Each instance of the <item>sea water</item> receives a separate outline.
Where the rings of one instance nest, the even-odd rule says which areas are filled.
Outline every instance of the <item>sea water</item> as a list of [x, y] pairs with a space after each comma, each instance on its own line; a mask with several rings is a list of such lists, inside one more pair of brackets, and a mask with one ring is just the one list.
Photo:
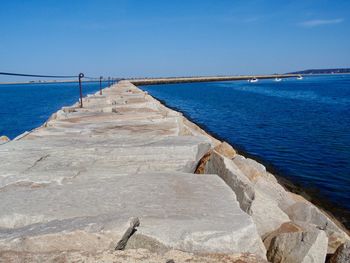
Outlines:
[[[62, 107], [71, 105], [78, 101], [79, 101], [79, 87], [78, 83], [51, 83], [49, 84], [20, 84], [0, 85], [0, 136], [5, 135], [12, 139], [17, 136], [26, 131], [29, 131], [43, 124], [51, 115]], [[84, 96], [90, 93], [94, 93], [99, 90], [99, 83], [91, 82], [83, 82], [82, 86]]]

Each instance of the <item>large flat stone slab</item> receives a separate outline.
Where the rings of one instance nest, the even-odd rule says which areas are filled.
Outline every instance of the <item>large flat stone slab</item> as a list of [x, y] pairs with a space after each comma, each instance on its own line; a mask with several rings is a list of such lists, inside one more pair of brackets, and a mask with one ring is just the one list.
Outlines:
[[82, 173], [78, 176], [61, 184], [52, 184], [34, 187], [12, 186], [0, 192], [0, 212], [0, 250], [12, 250], [39, 251], [46, 252], [60, 250], [69, 250], [73, 248], [80, 250], [94, 250], [94, 246], [100, 249], [107, 249], [111, 246], [115, 245], [122, 235], [125, 225], [131, 217], [139, 217], [141, 224], [136, 233], [151, 238], [167, 247], [188, 251], [207, 252], [249, 252], [264, 256], [264, 248], [251, 218], [240, 209], [234, 194], [226, 184], [216, 175], [205, 175], [197, 176], [192, 174], [178, 173], [115, 174], [95, 171], [96, 175], [89, 172]]
[[185, 136], [173, 136], [169, 137], [160, 137], [132, 143], [132, 140], [128, 141], [111, 139], [86, 137], [52, 139], [53, 138], [38, 138], [34, 139], [17, 141], [4, 145], [0, 149], [0, 158], [2, 161], [0, 176], [0, 189], [10, 184], [22, 182], [28, 182], [45, 183], [56, 182], [62, 179], [73, 177], [82, 172], [91, 170], [100, 169], [109, 170], [115, 173], [129, 173], [153, 171], [172, 171], [193, 172], [199, 160], [210, 148], [210, 144], [209, 140], [203, 137]]

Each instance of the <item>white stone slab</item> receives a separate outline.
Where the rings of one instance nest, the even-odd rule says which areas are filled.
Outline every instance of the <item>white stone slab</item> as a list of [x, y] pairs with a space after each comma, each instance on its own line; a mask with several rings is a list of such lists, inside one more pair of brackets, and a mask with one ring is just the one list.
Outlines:
[[[121, 236], [124, 226], [131, 217], [139, 217], [141, 224], [137, 233], [153, 238], [165, 246], [189, 251], [206, 252], [251, 252], [263, 256], [264, 250], [262, 243], [251, 218], [240, 209], [234, 194], [228, 186], [216, 175], [197, 175], [181, 173], [159, 173], [119, 175], [103, 173], [96, 171], [94, 175], [82, 173], [74, 179], [65, 181], [62, 185], [52, 184], [38, 187], [14, 186], [0, 192], [0, 215], [0, 250], [14, 250], [23, 249], [24, 243], [28, 246], [30, 251], [40, 250], [44, 251], [61, 250], [69, 250], [70, 240], [75, 235], [83, 235], [80, 231], [84, 232], [85, 240], [80, 240], [79, 250], [85, 250], [98, 234], [103, 240], [105, 235], [111, 238], [111, 246], [116, 243]], [[61, 243], [51, 240], [53, 236], [60, 236]]]

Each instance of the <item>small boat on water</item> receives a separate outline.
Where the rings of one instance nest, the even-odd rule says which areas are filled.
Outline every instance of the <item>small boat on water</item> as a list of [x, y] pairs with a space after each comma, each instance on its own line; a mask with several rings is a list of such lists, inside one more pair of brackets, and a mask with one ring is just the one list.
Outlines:
[[302, 74], [301, 76], [300, 74], [297, 78], [298, 80], [302, 80], [303, 78]]
[[282, 81], [282, 79], [280, 78], [275, 78], [275, 81], [278, 82]]
[[251, 78], [253, 79], [248, 79], [249, 84], [250, 83], [254, 83], [258, 82], [258, 79], [256, 78]]

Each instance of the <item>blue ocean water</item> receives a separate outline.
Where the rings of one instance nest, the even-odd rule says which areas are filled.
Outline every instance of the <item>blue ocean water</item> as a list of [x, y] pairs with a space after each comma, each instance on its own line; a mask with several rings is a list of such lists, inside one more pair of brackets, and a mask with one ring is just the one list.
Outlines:
[[[68, 106], [75, 103], [79, 100], [79, 88], [78, 83], [57, 83], [53, 84], [22, 84], [0, 85], [0, 136], [5, 135], [12, 139], [25, 131], [29, 131], [41, 125], [55, 112], [63, 106]], [[83, 84], [83, 94], [86, 95], [90, 93], [93, 93], [99, 90], [99, 83], [87, 82]]]
[[142, 88], [171, 107], [179, 110], [195, 122], [210, 132], [266, 164], [271, 165], [278, 174], [307, 189], [320, 200], [329, 201], [328, 205], [339, 208], [338, 215], [347, 225], [350, 221], [350, 93], [350, 75], [334, 75], [330, 76], [307, 77], [302, 80], [288, 79], [278, 82], [271, 80], [261, 80], [256, 83], [249, 83], [245, 81], [180, 84], [144, 86]]

